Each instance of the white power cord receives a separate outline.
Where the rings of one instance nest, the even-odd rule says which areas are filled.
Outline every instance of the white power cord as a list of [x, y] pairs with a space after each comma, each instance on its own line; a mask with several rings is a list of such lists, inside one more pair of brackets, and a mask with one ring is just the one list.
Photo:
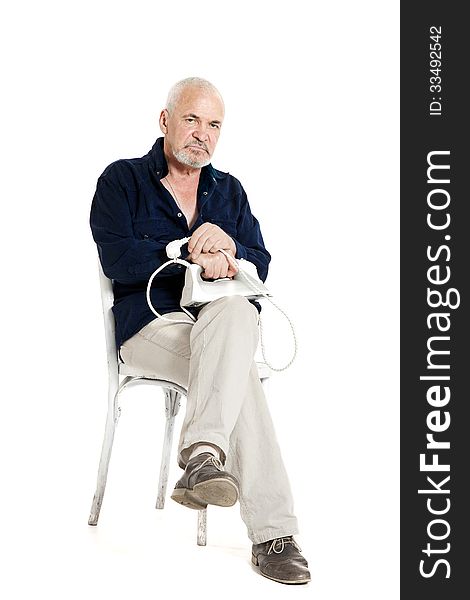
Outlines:
[[241, 273], [247, 283], [256, 294], [261, 295], [271, 303], [276, 308], [282, 313], [289, 323], [292, 332], [294, 343], [294, 351], [291, 360], [283, 367], [274, 367], [268, 360], [265, 355], [265, 350], [263, 338], [263, 326], [261, 317], [261, 313], [259, 316], [260, 334], [260, 340], [261, 350], [264, 362], [271, 370], [279, 372], [287, 369], [292, 364], [296, 357], [297, 353], [297, 340], [293, 324], [288, 316], [268, 295], [268, 294], [257, 286], [255, 281], [249, 277], [247, 275], [243, 270], [238, 268], [238, 264], [234, 258], [224, 250], [220, 249], [219, 251], [223, 253], [233, 265], [237, 267], [238, 271]]
[[[170, 322], [177, 323], [183, 323], [193, 325], [196, 319], [185, 307], [181, 306], [181, 308], [192, 320], [170, 319], [158, 313], [152, 305], [150, 295], [151, 286], [154, 278], [160, 272], [167, 266], [171, 264], [179, 264], [189, 269], [191, 265], [189, 262], [179, 258], [181, 254], [181, 246], [188, 242], [190, 238], [181, 238], [183, 239], [171, 241], [166, 247], [166, 252], [169, 260], [158, 268], [151, 276], [147, 284], [146, 297], [149, 308], [157, 317]], [[240, 269], [237, 260], [224, 250], [218, 250], [225, 255], [229, 261], [245, 279], [249, 286], [256, 294], [264, 297], [276, 308], [282, 313], [289, 323], [292, 332], [294, 343], [294, 352], [292, 357], [288, 363], [283, 367], [275, 367], [266, 359], [263, 337], [263, 328], [261, 316], [259, 314], [260, 336], [260, 340], [261, 350], [264, 362], [271, 370], [279, 372], [288, 368], [293, 362], [297, 354], [297, 340], [293, 324], [288, 316], [268, 295], [265, 291], [259, 288], [254, 280], [247, 276], [243, 269]]]
[[147, 284], [146, 295], [147, 303], [151, 311], [158, 317], [169, 322], [178, 323], [183, 323], [193, 325], [196, 319], [188, 310], [181, 306], [181, 309], [192, 319], [189, 321], [178, 319], [170, 319], [158, 313], [152, 305], [150, 294], [151, 287], [154, 277], [167, 266], [171, 264], [179, 264], [188, 268], [192, 265], [189, 262], [179, 258], [181, 254], [181, 246], [188, 242], [190, 238], [184, 238], [179, 240], [175, 240], [166, 245], [166, 253], [170, 260], [169, 260], [158, 268], [151, 276]]

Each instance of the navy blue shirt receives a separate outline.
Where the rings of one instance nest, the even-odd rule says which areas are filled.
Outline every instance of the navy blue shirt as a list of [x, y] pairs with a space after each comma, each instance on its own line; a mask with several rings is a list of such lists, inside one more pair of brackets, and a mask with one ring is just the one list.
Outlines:
[[[246, 194], [240, 182], [230, 174], [214, 169], [211, 164], [201, 169], [197, 193], [198, 218], [190, 229], [185, 217], [172, 196], [160, 181], [169, 172], [163, 150], [163, 137], [157, 139], [149, 153], [140, 158], [118, 160], [110, 164], [99, 177], [90, 213], [90, 224], [105, 276], [113, 280], [114, 302], [113, 310], [116, 326], [116, 348], [155, 318], [146, 302], [146, 288], [149, 277], [162, 264], [167, 261], [165, 246], [170, 241], [187, 237], [205, 221], [216, 224], [232, 237], [236, 246], [236, 257], [246, 259], [255, 264], [261, 281], [265, 281], [271, 256], [265, 248], [258, 221], [251, 213]], [[152, 304], [160, 314], [181, 310], [180, 299], [184, 284], [185, 268], [179, 265], [168, 265], [153, 281], [151, 293]], [[181, 256], [187, 255], [187, 245]]]

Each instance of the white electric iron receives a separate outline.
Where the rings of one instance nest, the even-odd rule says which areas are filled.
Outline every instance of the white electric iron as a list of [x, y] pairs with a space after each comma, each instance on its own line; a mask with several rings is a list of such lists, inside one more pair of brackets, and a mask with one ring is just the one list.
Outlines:
[[203, 271], [202, 267], [196, 264], [192, 264], [186, 269], [185, 282], [180, 304], [186, 307], [197, 307], [217, 299], [223, 296], [241, 295], [253, 300], [262, 298], [271, 295], [262, 281], [258, 277], [256, 266], [246, 259], [239, 259], [237, 262], [239, 270], [233, 278], [223, 278], [212, 281], [204, 280], [201, 275]]

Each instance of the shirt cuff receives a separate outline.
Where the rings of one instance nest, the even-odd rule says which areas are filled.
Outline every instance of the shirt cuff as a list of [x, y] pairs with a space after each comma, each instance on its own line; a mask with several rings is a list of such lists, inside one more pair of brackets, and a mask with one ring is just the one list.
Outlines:
[[235, 257], [238, 259], [242, 259], [240, 258], [246, 259], [247, 257], [247, 253], [246, 248], [242, 245], [234, 238], [232, 238], [235, 244], [236, 248], [236, 252]]

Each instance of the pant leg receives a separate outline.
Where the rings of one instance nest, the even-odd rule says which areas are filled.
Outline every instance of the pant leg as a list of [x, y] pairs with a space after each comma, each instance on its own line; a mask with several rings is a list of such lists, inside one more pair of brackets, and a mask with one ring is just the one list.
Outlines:
[[246, 526], [249, 539], [256, 544], [275, 538], [299, 533], [297, 519], [294, 513], [294, 504], [290, 484], [281, 454], [262, 384], [259, 378], [256, 363], [252, 363], [246, 395], [238, 418], [229, 440], [229, 449], [225, 468], [237, 478], [240, 484], [240, 514]]
[[251, 367], [258, 342], [258, 313], [255, 307], [242, 296], [232, 296], [218, 299], [204, 306], [200, 312], [191, 332], [190, 341], [191, 356], [190, 360], [188, 392], [186, 412], [180, 435], [178, 463], [183, 469], [188, 459], [192, 445], [200, 440], [208, 441], [217, 445], [222, 451], [221, 461], [225, 462], [229, 449], [229, 439], [239, 415], [245, 396]]
[[[258, 543], [277, 537], [298, 533], [290, 486], [276, 438], [272, 421], [253, 357], [258, 344], [258, 312], [244, 297], [234, 296], [213, 301], [202, 308], [195, 325], [179, 324], [156, 319], [121, 346], [121, 355], [125, 363], [158, 377], [171, 379], [188, 389], [185, 418], [182, 426], [178, 450], [178, 463], [183, 469], [195, 443], [209, 442], [221, 449], [221, 458], [227, 469], [240, 481], [240, 512], [252, 543]], [[168, 317], [180, 318], [185, 313], [171, 313]]]
[[[171, 323], [163, 319], [155, 318], [132, 337], [123, 343], [120, 348], [120, 354], [124, 363], [137, 369], [145, 376], [171, 380], [185, 388], [188, 386], [190, 351], [189, 343], [192, 325], [184, 323]], [[168, 318], [190, 320], [184, 312], [174, 312], [164, 315]]]

